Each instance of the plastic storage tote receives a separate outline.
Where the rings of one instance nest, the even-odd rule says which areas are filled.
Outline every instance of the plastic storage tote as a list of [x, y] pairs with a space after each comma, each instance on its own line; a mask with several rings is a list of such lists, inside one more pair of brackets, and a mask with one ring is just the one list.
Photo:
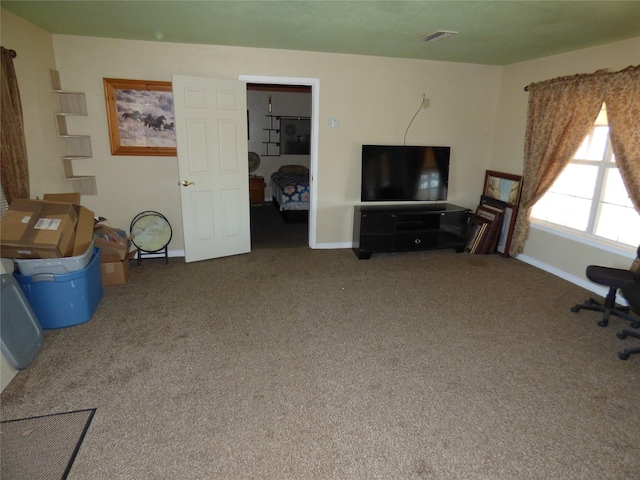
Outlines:
[[22, 275], [31, 276], [42, 273], [51, 274], [62, 274], [74, 272], [85, 268], [88, 264], [92, 257], [94, 246], [92, 241], [90, 246], [84, 254], [71, 257], [40, 259], [14, 259]]
[[57, 275], [53, 274], [39, 274], [31, 276], [25, 276], [16, 271], [13, 274], [23, 291], [43, 329], [53, 329], [67, 327], [84, 323], [90, 320], [102, 298], [103, 292], [100, 262], [100, 249], [94, 247], [92, 258], [88, 265], [84, 269], [70, 273]]
[[9, 363], [18, 370], [28, 367], [35, 358], [41, 349], [44, 339], [42, 328], [16, 279], [10, 274], [1, 274], [0, 311], [0, 338], [1, 350]]

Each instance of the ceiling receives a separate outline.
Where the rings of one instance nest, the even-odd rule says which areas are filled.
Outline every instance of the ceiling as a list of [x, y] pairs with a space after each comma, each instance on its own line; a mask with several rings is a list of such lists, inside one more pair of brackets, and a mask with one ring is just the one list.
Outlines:
[[[62, 34], [166, 42], [252, 47], [366, 55], [496, 65], [505, 65], [640, 36], [640, 1], [458, 1], [454, 0], [440, 1], [372, 1], [362, 0], [340, 1], [249, 1], [245, 0], [109, 1], [64, 1], [1, 0], [0, 6], [53, 34]], [[455, 31], [459, 34], [430, 43], [420, 41], [421, 37], [440, 30]]]

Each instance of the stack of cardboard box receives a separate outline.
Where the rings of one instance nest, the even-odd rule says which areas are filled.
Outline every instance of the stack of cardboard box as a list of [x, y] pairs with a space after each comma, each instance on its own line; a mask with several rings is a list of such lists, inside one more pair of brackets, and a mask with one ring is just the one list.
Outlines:
[[131, 240], [125, 237], [124, 242], [113, 242], [94, 236], [94, 212], [80, 205], [80, 195], [73, 193], [68, 194], [45, 194], [42, 200], [14, 200], [0, 223], [0, 256], [13, 259], [52, 259], [77, 256], [85, 253], [93, 244], [101, 250], [100, 260], [103, 285], [117, 285], [126, 283], [129, 275], [129, 260], [135, 256], [135, 250], [131, 251]]
[[0, 223], [0, 256], [7, 258], [33, 259], [58, 258], [81, 255], [90, 247], [93, 239], [93, 232], [94, 216], [93, 212], [77, 204], [56, 201], [23, 199], [13, 201]]
[[129, 275], [129, 266], [130, 260], [134, 258], [137, 250], [131, 248], [132, 243], [130, 238], [122, 235], [122, 232], [105, 225], [98, 225], [95, 230], [95, 246], [101, 249], [101, 265], [103, 285], [118, 285], [127, 283]]

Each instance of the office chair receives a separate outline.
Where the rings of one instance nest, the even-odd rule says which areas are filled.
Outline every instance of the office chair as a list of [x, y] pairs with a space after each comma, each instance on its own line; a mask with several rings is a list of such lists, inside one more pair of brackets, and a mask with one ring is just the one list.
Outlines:
[[[628, 282], [621, 287], [621, 291], [624, 297], [627, 301], [634, 312], [640, 315], [640, 276], [635, 280]], [[623, 360], [627, 360], [630, 354], [640, 353], [640, 344], [623, 350], [618, 353], [618, 357]], [[620, 332], [616, 334], [618, 338], [625, 339], [629, 336], [640, 339], [640, 331], [625, 328]]]
[[637, 257], [633, 264], [629, 270], [601, 266], [589, 265], [586, 270], [586, 276], [593, 282], [610, 288], [603, 303], [598, 302], [592, 298], [589, 299], [582, 304], [577, 304], [571, 308], [571, 312], [577, 312], [582, 309], [603, 312], [603, 318], [597, 323], [600, 327], [607, 327], [610, 316], [613, 315], [631, 321], [634, 328], [640, 326], [640, 319], [629, 314], [629, 308], [616, 304], [616, 295], [618, 290], [628, 282], [634, 280], [635, 276], [640, 274], [637, 270], [640, 265], [640, 245], [637, 251]]

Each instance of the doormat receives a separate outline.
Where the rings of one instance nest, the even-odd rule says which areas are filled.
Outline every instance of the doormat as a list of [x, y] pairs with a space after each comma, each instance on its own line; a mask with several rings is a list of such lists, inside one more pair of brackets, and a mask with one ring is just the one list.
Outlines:
[[2, 454], [0, 460], [0, 478], [19, 480], [65, 480], [68, 475], [95, 413], [96, 409], [89, 409], [70, 412], [40, 416], [0, 422], [0, 450]]

